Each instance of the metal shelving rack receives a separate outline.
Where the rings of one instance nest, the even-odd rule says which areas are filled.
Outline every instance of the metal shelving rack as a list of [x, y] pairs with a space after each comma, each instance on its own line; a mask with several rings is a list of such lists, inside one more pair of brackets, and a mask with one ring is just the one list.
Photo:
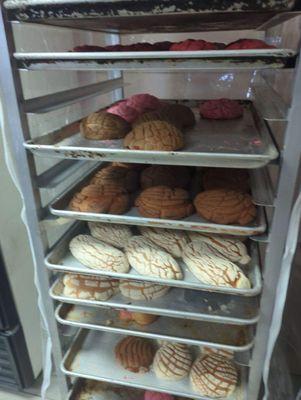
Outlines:
[[[16, 167], [25, 204], [27, 221], [40, 290], [53, 345], [53, 357], [60, 385], [62, 399], [66, 399], [70, 388], [69, 374], [68, 366], [73, 356], [69, 351], [62, 364], [63, 356], [60, 333], [56, 320], [68, 325], [121, 334], [128, 332], [121, 327], [107, 328], [103, 321], [107, 317], [106, 311], [96, 319], [91, 316], [81, 323], [77, 319], [65, 321], [69, 303], [77, 303], [62, 297], [59, 291], [59, 282], [55, 282], [51, 290], [52, 298], [65, 301], [55, 312], [53, 299], [48, 295], [53, 271], [64, 269], [61, 264], [56, 270], [53, 253], [47, 257], [48, 272], [45, 265], [45, 258], [49, 251], [49, 245], [43, 222], [54, 217], [42, 203], [40, 188], [55, 188], [67, 178], [72, 178], [81, 168], [88, 174], [91, 170], [91, 158], [95, 163], [99, 160], [93, 148], [80, 156], [61, 152], [59, 162], [41, 175], [36, 174], [34, 154], [30, 151], [33, 146], [27, 119], [29, 113], [45, 113], [103, 93], [112, 93], [112, 102], [122, 97], [123, 76], [121, 70], [158, 68], [162, 70], [233, 68], [238, 69], [260, 69], [286, 67], [295, 68], [294, 88], [289, 114], [275, 119], [287, 120], [284, 144], [278, 162], [280, 170], [277, 192], [274, 201], [274, 213], [271, 226], [267, 236], [257, 237], [257, 241], [268, 240], [259, 312], [257, 316], [258, 298], [251, 298], [253, 313], [247, 321], [240, 320], [241, 306], [251, 307], [247, 297], [240, 297], [239, 305], [234, 296], [233, 302], [237, 306], [231, 318], [224, 315], [211, 315], [204, 305], [201, 314], [190, 300], [191, 307], [178, 311], [195, 320], [193, 324], [207, 324], [211, 330], [215, 321], [236, 324], [236, 329], [245, 324], [246, 335], [252, 337], [254, 332], [251, 326], [257, 322], [257, 326], [252, 353], [243, 362], [249, 364], [249, 372], [246, 385], [235, 398], [257, 399], [259, 392], [275, 298], [275, 292], [278, 280], [298, 171], [301, 143], [299, 138], [301, 99], [301, 66], [294, 54], [287, 50], [243, 52], [231, 54], [203, 52], [199, 54], [173, 54], [173, 63], [169, 62], [171, 55], [166, 53], [156, 54], [112, 53], [108, 64], [108, 53], [16, 53], [12, 28], [13, 21], [55, 25], [63, 27], [106, 32], [107, 41], [112, 44], [119, 42], [119, 34], [135, 31], [169, 32], [233, 29], [267, 29], [299, 15], [300, 3], [291, 1], [280, 1], [245, 2], [245, 8], [232, 12], [233, 1], [190, 1], [189, 11], [182, 0], [132, 1], [95, 1], [90, 3], [79, 0], [40, 1], [34, 0], [15, 1], [7, 0], [1, 10], [0, 32], [1, 62], [0, 78], [5, 102], [9, 111], [6, 118], [10, 136], [12, 154], [16, 160]], [[24, 100], [19, 70], [109, 70], [107, 81], [27, 100]], [[231, 341], [227, 344], [218, 341], [218, 335], [201, 339], [185, 338], [185, 328], [178, 326], [180, 334], [171, 334], [163, 322], [155, 326], [153, 332], [136, 331], [136, 335], [154, 338], [178, 339], [191, 344], [209, 344], [214, 347], [232, 349]], [[175, 313], [170, 313], [168, 301], [156, 303], [156, 310], [170, 319]], [[114, 298], [108, 307], [129, 308], [120, 298]], [[180, 385], [176, 385], [172, 392], [188, 397], [192, 394]], [[178, 288], [172, 300], [181, 299], [185, 289]], [[221, 304], [225, 301], [224, 294], [217, 294], [214, 302]], [[249, 351], [251, 346], [247, 343], [234, 351]], [[77, 346], [86, 334], [81, 333], [72, 346]], [[36, 144], [35, 150], [40, 151], [47, 141]], [[112, 156], [115, 161], [123, 158], [117, 153]], [[52, 214], [61, 215], [51, 205]], [[104, 379], [116, 383], [112, 375]], [[147, 379], [140, 387], [146, 387], [150, 385]], [[263, 100], [260, 105], [270, 111]], [[134, 55], [139, 62], [130, 60]], [[77, 373], [81, 377], [86, 377], [85, 373]], [[131, 309], [138, 309], [134, 302]], [[79, 160], [71, 160], [67, 158], [82, 158]], [[169, 13], [171, 5], [174, 11]], [[52, 155], [45, 153], [45, 158]], [[181, 159], [174, 163], [181, 164]], [[92, 339], [96, 332], [91, 332]], [[80, 306], [86, 303], [79, 301]], [[207, 293], [209, 299], [212, 294]]]

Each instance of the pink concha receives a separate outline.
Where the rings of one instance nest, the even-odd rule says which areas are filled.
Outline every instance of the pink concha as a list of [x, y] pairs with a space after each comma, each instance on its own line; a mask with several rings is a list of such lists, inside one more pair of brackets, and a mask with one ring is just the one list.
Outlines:
[[134, 108], [128, 105], [126, 100], [124, 100], [114, 105], [107, 109], [107, 112], [114, 114], [119, 116], [125, 120], [129, 123], [131, 123], [139, 116], [139, 112]]
[[170, 394], [154, 392], [150, 391], [146, 391], [144, 396], [144, 400], [174, 400], [174, 396], [170, 395]]
[[159, 99], [156, 97], [152, 95], [148, 94], [137, 94], [132, 96], [128, 99], [126, 104], [131, 107], [132, 107], [141, 113], [148, 111], [155, 110], [161, 107], [161, 103]]

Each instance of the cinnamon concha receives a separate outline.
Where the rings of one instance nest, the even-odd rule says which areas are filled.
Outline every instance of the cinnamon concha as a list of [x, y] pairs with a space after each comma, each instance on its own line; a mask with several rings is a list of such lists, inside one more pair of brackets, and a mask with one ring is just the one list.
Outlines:
[[153, 367], [157, 378], [161, 379], [177, 381], [182, 379], [188, 375], [191, 368], [192, 362], [192, 356], [187, 345], [178, 343], [168, 343], [163, 346], [157, 351], [154, 360]]
[[96, 173], [91, 180], [89, 184], [98, 185], [104, 185], [114, 183], [123, 187], [129, 192], [133, 192], [137, 190], [139, 186], [139, 177], [138, 170], [126, 168], [119, 166], [110, 165], [104, 168], [103, 168]]
[[158, 120], [156, 121], [145, 122], [137, 126], [129, 133], [127, 135], [124, 140], [124, 147], [134, 150], [145, 150], [152, 151], [150, 150], [161, 151], [173, 151], [181, 149], [184, 145], [183, 134], [175, 126], [165, 121], [160, 121]]
[[133, 300], [149, 301], [150, 300], [162, 297], [169, 291], [169, 287], [161, 285], [154, 284], [150, 282], [133, 281], [129, 281], [123, 280], [125, 281], [120, 281], [120, 290], [122, 295]]
[[183, 249], [189, 242], [188, 236], [187, 236], [186, 232], [178, 230], [150, 227], [139, 227], [139, 229], [143, 236], [144, 236], [150, 240], [154, 243], [158, 245], [169, 253], [174, 257], [179, 258], [182, 256]]
[[129, 240], [133, 235], [133, 234], [129, 226], [120, 224], [114, 224], [94, 222], [88, 222], [89, 229], [92, 236], [97, 239], [108, 244], [118, 248], [124, 248], [127, 244]]
[[151, 341], [146, 339], [131, 336], [127, 336], [120, 341], [115, 348], [115, 355], [117, 362], [121, 364], [123, 368], [134, 373], [146, 373], [149, 369], [153, 361], [155, 349]]
[[206, 284], [218, 286], [239, 288], [242, 289], [248, 289], [251, 287], [249, 279], [244, 274], [242, 270], [234, 263], [224, 258], [218, 257], [209, 249], [205, 242], [191, 242], [184, 248], [182, 257], [189, 270], [194, 274], [197, 279]]
[[191, 178], [190, 173], [190, 169], [187, 167], [176, 166], [160, 165], [153, 165], [143, 170], [140, 176], [140, 184], [142, 189], [144, 189], [155, 186], [167, 186], [172, 188], [176, 188], [176, 187], [184, 189], [188, 187]]
[[99, 185], [89, 185], [84, 187], [80, 192], [75, 194], [69, 204], [69, 209], [74, 211], [99, 213], [122, 214], [129, 210], [130, 202], [130, 198], [128, 192], [121, 186], [112, 182], [111, 184]]
[[249, 175], [247, 171], [242, 169], [226, 168], [209, 168], [203, 172], [202, 177], [202, 181], [204, 190], [219, 189], [239, 190], [243, 192], [248, 192], [250, 189], [250, 179]]
[[187, 128], [191, 127], [195, 125], [196, 121], [194, 114], [190, 107], [183, 105], [184, 104], [170, 103], [172, 104], [167, 104], [162, 107], [161, 113], [167, 118], [172, 121], [178, 126], [182, 127], [183, 128]]
[[198, 214], [202, 217], [210, 221], [220, 224], [233, 224], [246, 225], [252, 222], [256, 216], [256, 208], [252, 202], [251, 195], [238, 191], [223, 189], [215, 189], [213, 190], [208, 190], [198, 194], [193, 201]]
[[234, 364], [229, 360], [218, 356], [206, 355], [198, 358], [193, 365], [190, 374], [190, 380], [194, 391], [200, 395], [212, 398], [223, 398], [228, 396], [233, 393], [236, 387], [238, 379], [237, 371]]
[[189, 194], [186, 190], [179, 188], [172, 189], [166, 186], [156, 186], [144, 190], [137, 198], [135, 204], [138, 208], [139, 213], [143, 216], [149, 218], [181, 219], [190, 215], [195, 211], [190, 201]]
[[105, 111], [100, 111], [91, 114], [87, 117], [83, 119], [80, 125], [80, 130], [83, 136], [88, 139], [93, 140], [108, 140], [124, 138], [130, 129], [130, 125], [122, 118], [116, 115], [109, 113]]
[[129, 241], [125, 249], [125, 252], [131, 266], [142, 275], [164, 279], [182, 279], [183, 275], [180, 267], [174, 258], [169, 254], [150, 240], [144, 236], [133, 236]]
[[89, 235], [85, 235], [81, 234], [73, 238], [70, 243], [69, 246], [71, 253], [79, 262], [91, 269], [121, 273], [127, 273], [130, 268], [128, 261], [124, 253], [118, 249], [106, 243], [100, 241]]
[[206, 235], [196, 232], [188, 232], [189, 237], [191, 241], [199, 241], [207, 243], [213, 253], [217, 256], [224, 257], [229, 260], [235, 263], [238, 263], [242, 265], [247, 265], [251, 261], [251, 257], [249, 256], [247, 248], [245, 244], [241, 240], [234, 238], [224, 238], [217, 235], [211, 235], [213, 236]]
[[115, 294], [119, 291], [119, 281], [114, 279], [103, 277], [89, 276], [77, 274], [65, 274], [63, 280], [64, 288], [63, 292], [65, 296], [75, 298], [89, 300], [105, 301], [111, 298]]

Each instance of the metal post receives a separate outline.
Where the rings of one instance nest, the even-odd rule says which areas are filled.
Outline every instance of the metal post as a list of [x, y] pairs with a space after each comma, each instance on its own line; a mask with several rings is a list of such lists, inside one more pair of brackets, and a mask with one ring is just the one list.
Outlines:
[[295, 187], [298, 173], [298, 166], [300, 161], [301, 147], [300, 135], [301, 131], [301, 64], [300, 61], [296, 68], [292, 105], [286, 130], [285, 140], [281, 162], [281, 169], [277, 197], [275, 203], [275, 210], [265, 262], [264, 281], [261, 303], [260, 316], [251, 363], [251, 367], [249, 379], [248, 400], [255, 400], [258, 398], [266, 355], [266, 351], [269, 338], [269, 331], [274, 309], [276, 289], [280, 271], [285, 242], [287, 234], [290, 214], [295, 191]]
[[0, 6], [0, 50], [1, 55], [0, 64], [0, 83], [5, 101], [8, 111], [6, 120], [10, 135], [9, 139], [12, 146], [15, 159], [16, 171], [24, 200], [26, 218], [30, 234], [30, 241], [32, 246], [38, 284], [42, 295], [42, 302], [53, 345], [52, 352], [55, 366], [60, 388], [61, 399], [66, 399], [68, 391], [67, 381], [60, 369], [60, 365], [62, 358], [62, 352], [57, 324], [55, 318], [53, 302], [48, 295], [49, 285], [49, 280], [48, 273], [44, 264], [45, 251], [48, 245], [45, 232], [40, 224], [38, 215], [41, 202], [39, 191], [34, 182], [36, 175], [33, 156], [27, 153], [23, 145], [24, 139], [29, 137], [29, 132], [26, 115], [20, 106], [23, 100], [21, 83], [19, 73], [13, 60], [14, 44], [13, 34], [10, 23], [7, 23], [3, 17], [3, 11]]

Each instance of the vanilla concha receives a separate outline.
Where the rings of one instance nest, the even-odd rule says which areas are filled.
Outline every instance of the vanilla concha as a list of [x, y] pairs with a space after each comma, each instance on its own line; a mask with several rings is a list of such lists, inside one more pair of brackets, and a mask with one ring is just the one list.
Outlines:
[[117, 224], [113, 224], [94, 222], [88, 222], [88, 224], [91, 235], [95, 238], [113, 246], [121, 249], [125, 247], [130, 239], [133, 235], [131, 230], [129, 226], [125, 225]]

